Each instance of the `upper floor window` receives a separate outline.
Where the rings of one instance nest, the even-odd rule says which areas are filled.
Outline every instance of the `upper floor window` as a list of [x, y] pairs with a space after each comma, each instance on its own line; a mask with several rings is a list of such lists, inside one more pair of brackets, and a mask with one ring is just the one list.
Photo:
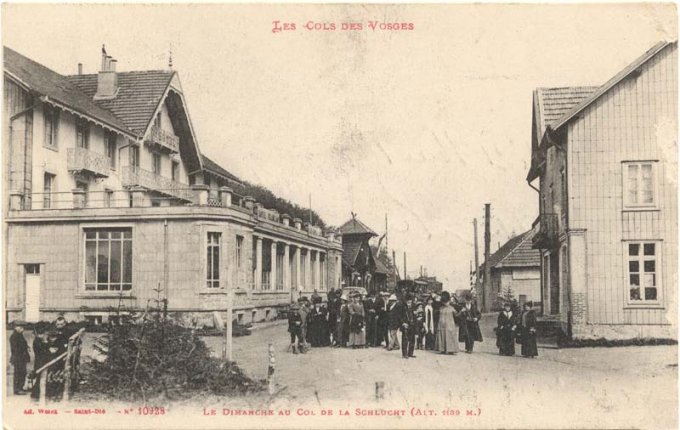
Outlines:
[[85, 290], [90, 291], [112, 292], [128, 291], [132, 290], [132, 232], [130, 228], [110, 228], [106, 229], [85, 229], [85, 272], [84, 276]]
[[172, 164], [171, 179], [174, 181], [179, 181], [179, 162], [174, 160], [173, 159]]
[[44, 105], [43, 115], [44, 119], [44, 126], [45, 132], [44, 141], [44, 145], [51, 148], [57, 148], [57, 134], [59, 118], [59, 111], [49, 106]]
[[133, 170], [139, 167], [140, 165], [140, 158], [139, 147], [135, 145], [131, 145], [133, 146], [130, 146], [130, 165], [133, 169]]
[[160, 176], [161, 174], [161, 155], [158, 153], [153, 153], [153, 160], [152, 158], [153, 166], [153, 173]]
[[648, 242], [627, 242], [625, 251], [627, 262], [627, 270], [628, 304], [646, 304], [650, 303], [655, 304], [660, 302], [661, 284], [660, 280], [661, 252], [660, 242]]
[[656, 162], [623, 162], [624, 207], [632, 208], [641, 207], [652, 207], [657, 206], [655, 184], [655, 174]]
[[113, 170], [116, 166], [116, 137], [115, 133], [110, 132], [106, 132], [104, 137], [105, 141], [105, 145], [107, 153], [109, 160], [109, 165]]
[[49, 209], [52, 205], [52, 194], [55, 180], [56, 176], [50, 173], [44, 173], [43, 194], [43, 209]]
[[206, 283], [207, 288], [220, 288], [220, 255], [221, 233], [217, 232], [208, 232], [207, 239], [207, 285]]
[[242, 256], [244, 237], [237, 234], [236, 238], [236, 242], [235, 263], [236, 267], [240, 269], [242, 265]]
[[81, 119], [76, 122], [76, 147], [88, 149], [89, 147], [89, 124]]

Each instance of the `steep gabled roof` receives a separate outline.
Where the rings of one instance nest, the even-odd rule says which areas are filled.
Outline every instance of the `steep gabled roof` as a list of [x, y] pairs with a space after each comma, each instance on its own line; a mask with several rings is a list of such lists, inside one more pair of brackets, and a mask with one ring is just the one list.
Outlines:
[[578, 105], [594, 93], [598, 87], [594, 86], [583, 86], [581, 87], [539, 88], [535, 90], [534, 100], [537, 117], [537, 128], [539, 139], [544, 133], [547, 127], [553, 124], [573, 108]]
[[539, 88], [535, 89], [533, 94], [532, 141], [532, 155], [531, 166], [526, 178], [529, 182], [533, 181], [538, 175], [538, 168], [542, 160], [539, 151], [546, 129], [565, 114], [592, 94], [598, 87], [561, 87], [559, 88]]
[[341, 226], [338, 229], [342, 235], [365, 234], [372, 236], [379, 236], [375, 232], [359, 220], [356, 218], [354, 218], [349, 220]]
[[666, 41], [662, 41], [656, 44], [600, 87], [584, 100], [564, 114], [560, 119], [549, 127], [555, 131], [563, 126], [612, 88], [630, 75], [634, 73], [643, 65], [664, 49], [672, 45], [676, 45], [677, 41], [670, 42]]
[[[170, 83], [175, 73], [174, 71], [154, 70], [147, 71], [118, 72], [118, 92], [115, 98], [108, 100], [100, 100], [94, 101], [98, 106], [113, 113], [138, 135], [143, 136], [156, 111], [159, 104], [163, 98]], [[89, 97], [93, 98], [97, 90], [98, 74], [87, 74], [85, 75], [75, 75], [67, 76], [67, 79]]]
[[[540, 251], [532, 248], [532, 239], [536, 230], [530, 230], [510, 239], [493, 254], [489, 258], [490, 268], [513, 267], [540, 267]], [[484, 271], [485, 263], [480, 266], [480, 272]]]
[[66, 77], [22, 55], [8, 47], [4, 47], [4, 68], [6, 73], [18, 80], [31, 91], [42, 97], [46, 97], [45, 102], [59, 105], [120, 132], [131, 135], [135, 132], [123, 121], [112, 113], [98, 105], [86, 94]]
[[225, 178], [231, 181], [237, 182], [239, 185], [244, 183], [237, 177], [206, 156], [202, 154], [203, 168], [209, 172]]

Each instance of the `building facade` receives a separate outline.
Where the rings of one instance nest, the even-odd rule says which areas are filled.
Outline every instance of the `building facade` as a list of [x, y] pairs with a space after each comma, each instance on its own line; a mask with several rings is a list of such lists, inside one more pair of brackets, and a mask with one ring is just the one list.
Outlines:
[[4, 192], [4, 276], [7, 319], [48, 320], [63, 314], [70, 320], [91, 320], [97, 324], [120, 312], [144, 310], [157, 300], [167, 300], [169, 311], [183, 313], [208, 325], [233, 310], [233, 318], [242, 323], [275, 318], [278, 310], [302, 294], [321, 293], [340, 284], [342, 245], [335, 235], [262, 206], [249, 197], [236, 195], [230, 187], [240, 180], [201, 154], [176, 71], [116, 72], [116, 61], [104, 53], [99, 74], [63, 76], [12, 50], [4, 48], [4, 103], [3, 132]]
[[656, 45], [600, 87], [557, 88], [537, 89], [534, 93], [533, 115], [532, 162], [527, 179], [530, 185], [538, 190], [540, 213], [535, 223], [539, 230], [534, 239], [534, 247], [541, 251], [541, 278], [544, 318], [554, 320], [564, 332], [575, 338], [677, 338], [677, 202], [678, 198], [677, 177], [677, 42], [663, 42]]

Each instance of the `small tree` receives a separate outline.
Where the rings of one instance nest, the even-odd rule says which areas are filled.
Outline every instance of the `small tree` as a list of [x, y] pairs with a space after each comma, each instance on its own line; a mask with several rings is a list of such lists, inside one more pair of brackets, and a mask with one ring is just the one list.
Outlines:
[[141, 400], [145, 402], [150, 399], [187, 397], [198, 391], [207, 391], [216, 394], [238, 394], [262, 389], [262, 383], [248, 378], [234, 362], [225, 363], [210, 356], [210, 350], [196, 332], [195, 327], [185, 327], [180, 321], [168, 316], [166, 299], [161, 299], [158, 290], [158, 298], [151, 301], [154, 305], [140, 316], [132, 316], [115, 325], [111, 325], [107, 334], [97, 339], [93, 347], [105, 360], [93, 361], [87, 368], [88, 382], [83, 388], [84, 392], [119, 400]]

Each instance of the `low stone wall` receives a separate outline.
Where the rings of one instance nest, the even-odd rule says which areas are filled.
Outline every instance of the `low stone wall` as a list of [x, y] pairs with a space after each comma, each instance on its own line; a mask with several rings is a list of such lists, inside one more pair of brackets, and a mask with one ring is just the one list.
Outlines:
[[677, 327], [670, 325], [614, 325], [587, 324], [583, 325], [572, 325], [572, 338], [581, 340], [596, 339], [618, 340], [641, 339], [646, 339], [650, 338], [657, 339], [672, 339], [677, 340]]

